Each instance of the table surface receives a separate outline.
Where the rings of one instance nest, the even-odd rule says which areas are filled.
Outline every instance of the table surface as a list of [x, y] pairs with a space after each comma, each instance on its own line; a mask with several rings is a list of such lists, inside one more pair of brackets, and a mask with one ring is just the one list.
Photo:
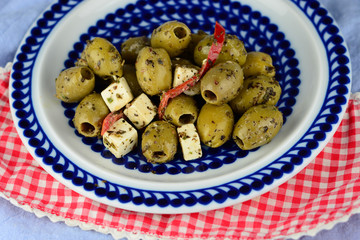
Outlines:
[[[25, 239], [30, 240], [34, 239], [39, 240], [67, 239], [108, 240], [113, 238], [109, 235], [107, 235], [93, 231], [88, 231], [82, 230], [78, 227], [71, 227], [62, 222], [53, 223], [47, 217], [39, 218], [34, 214], [27, 212], [20, 208], [14, 206], [7, 200], [0, 198], [0, 240], [5, 239]], [[12, 61], [16, 50], [27, 29], [36, 18], [53, 0], [33, 0], [29, 1], [17, 0], [0, 0], [0, 66], [4, 67], [6, 63]], [[359, 15], [360, 11], [360, 0], [320, 0], [337, 22], [344, 36], [349, 49], [352, 63], [352, 73], [353, 79], [352, 88], [352, 92], [360, 92], [360, 81], [356, 79], [360, 72], [360, 59], [359, 55], [360, 49], [360, 19]], [[358, 240], [360, 235], [360, 214], [355, 214], [346, 222], [337, 224], [330, 230], [322, 230], [314, 237], [304, 236], [299, 239], [303, 240], [320, 240], [324, 239], [329, 240], [335, 239], [350, 240]]]

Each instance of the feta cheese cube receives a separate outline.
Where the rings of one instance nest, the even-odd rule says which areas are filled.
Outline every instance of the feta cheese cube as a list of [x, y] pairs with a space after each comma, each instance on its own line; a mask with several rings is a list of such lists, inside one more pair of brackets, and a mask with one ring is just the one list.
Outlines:
[[125, 78], [121, 76], [121, 78], [116, 79], [116, 82], [112, 83], [105, 89], [101, 92], [101, 95], [104, 101], [110, 110], [112, 112], [116, 111], [122, 108], [133, 99], [133, 95], [129, 86]]
[[121, 118], [114, 123], [103, 135], [103, 143], [106, 148], [117, 158], [121, 158], [122, 157], [131, 151], [137, 146], [138, 138], [138, 134], [136, 129], [128, 123], [125, 119]]
[[157, 108], [151, 101], [147, 95], [143, 93], [140, 95], [128, 105], [124, 111], [124, 113], [135, 126], [138, 130], [144, 127], [150, 123], [154, 118], [156, 116]]
[[[198, 73], [198, 69], [196, 66], [184, 65], [177, 65], [175, 68], [174, 72], [173, 87], [175, 87], [185, 82]], [[185, 94], [190, 96], [194, 96], [195, 95], [200, 94], [200, 81], [188, 90], [184, 91]]]
[[202, 152], [200, 138], [197, 132], [195, 125], [191, 123], [189, 123], [177, 128], [178, 135], [179, 137], [179, 141], [182, 149], [183, 157], [185, 161], [196, 159], [201, 157], [202, 156]]

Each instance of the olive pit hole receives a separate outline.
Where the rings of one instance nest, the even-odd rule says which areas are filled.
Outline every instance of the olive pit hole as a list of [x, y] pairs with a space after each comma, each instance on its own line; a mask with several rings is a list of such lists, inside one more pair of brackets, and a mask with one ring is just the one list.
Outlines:
[[95, 131], [95, 127], [91, 124], [87, 122], [82, 122], [80, 128], [81, 132], [90, 134], [94, 132]]
[[179, 121], [182, 125], [183, 124], [193, 123], [194, 121], [194, 116], [191, 114], [183, 114], [179, 117]]
[[164, 157], [166, 157], [166, 153], [163, 151], [154, 151], [152, 155], [153, 159], [160, 159]]
[[177, 38], [181, 39], [186, 37], [187, 36], [187, 32], [185, 28], [181, 27], [177, 27], [174, 29], [174, 33]]
[[204, 93], [204, 97], [208, 100], [212, 102], [217, 101], [217, 97], [215, 93], [209, 90], [205, 90]]
[[239, 147], [242, 148], [244, 147], [244, 143], [242, 139], [240, 137], [236, 136], [234, 140]]
[[89, 69], [85, 68], [81, 68], [81, 75], [84, 79], [88, 80], [93, 78], [93, 74], [92, 73]]

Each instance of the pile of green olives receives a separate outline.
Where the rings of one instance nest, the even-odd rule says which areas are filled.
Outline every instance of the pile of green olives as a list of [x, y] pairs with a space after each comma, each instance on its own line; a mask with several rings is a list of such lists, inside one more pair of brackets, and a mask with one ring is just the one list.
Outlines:
[[[226, 34], [222, 49], [214, 65], [205, 73], [196, 86], [199, 90], [184, 92], [169, 101], [164, 113], [164, 119], [160, 119], [157, 115], [150, 124], [138, 130], [141, 135], [138, 145], [147, 161], [153, 163], [165, 163], [173, 159], [179, 148], [179, 138], [176, 131], [179, 127], [189, 124], [194, 124], [202, 145], [217, 149], [228, 141], [234, 141], [240, 149], [245, 150], [253, 149], [268, 143], [277, 135], [283, 124], [283, 116], [276, 106], [282, 92], [279, 82], [275, 78], [276, 70], [273, 65], [271, 56], [263, 52], [247, 52], [244, 44], [236, 35]], [[65, 102], [78, 103], [73, 121], [76, 129], [79, 133], [87, 137], [100, 137], [102, 122], [110, 112], [101, 96], [100, 91], [121, 77], [125, 78], [134, 97], [145, 93], [155, 105], [159, 104], [163, 93], [175, 87], [175, 79], [184, 81], [196, 74], [208, 56], [214, 37], [201, 30], [195, 33], [190, 30], [186, 24], [178, 21], [169, 21], [157, 27], [150, 36], [137, 36], [129, 38], [120, 44], [121, 48], [117, 49], [113, 44], [104, 38], [96, 37], [88, 41], [75, 67], [63, 70], [56, 79], [56, 97]], [[102, 86], [99, 91], [95, 86]]]

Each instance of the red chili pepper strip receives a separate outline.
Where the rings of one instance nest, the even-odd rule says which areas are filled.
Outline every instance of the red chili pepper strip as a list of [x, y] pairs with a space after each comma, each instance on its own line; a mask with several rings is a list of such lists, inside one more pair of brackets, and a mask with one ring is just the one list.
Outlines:
[[106, 131], [118, 120], [121, 118], [123, 118], [123, 114], [124, 115], [122, 110], [119, 111], [111, 112], [110, 112], [105, 118], [102, 123], [101, 136], [103, 136]]
[[219, 55], [221, 51], [223, 44], [225, 40], [225, 29], [217, 22], [216, 22], [214, 34], [214, 40], [209, 51], [207, 59], [203, 64], [201, 68], [198, 73], [185, 82], [181, 84], [176, 87], [171, 89], [164, 93], [160, 102], [158, 110], [159, 118], [162, 119], [167, 105], [169, 100], [179, 95], [190, 88], [194, 86], [208, 70], [212, 67]]

